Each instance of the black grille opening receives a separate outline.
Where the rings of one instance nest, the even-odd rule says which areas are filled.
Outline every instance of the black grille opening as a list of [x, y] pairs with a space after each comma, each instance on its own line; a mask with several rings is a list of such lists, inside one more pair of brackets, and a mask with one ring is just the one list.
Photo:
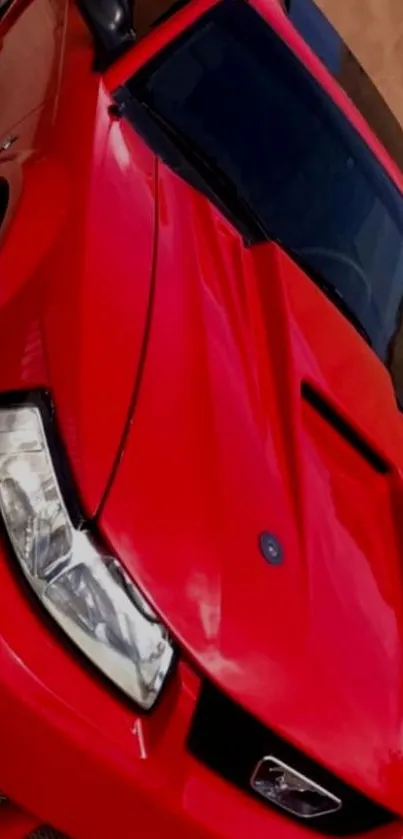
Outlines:
[[[192, 755], [222, 777], [253, 797], [266, 807], [272, 807], [287, 818], [293, 818], [306, 827], [324, 833], [337, 836], [361, 833], [388, 823], [397, 817], [342, 781], [326, 769], [301, 753], [295, 748], [270, 730], [209, 683], [205, 682], [202, 688], [188, 738], [187, 746]], [[259, 760], [267, 756], [273, 756], [342, 800], [342, 807], [339, 811], [308, 820], [299, 819], [287, 814], [270, 802], [266, 801], [253, 790], [250, 782]]]

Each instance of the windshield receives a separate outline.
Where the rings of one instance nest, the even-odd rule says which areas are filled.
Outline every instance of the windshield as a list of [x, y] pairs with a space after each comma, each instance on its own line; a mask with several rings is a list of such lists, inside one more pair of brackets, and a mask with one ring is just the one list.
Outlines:
[[403, 198], [361, 138], [298, 60], [259, 15], [242, 0], [223, 0], [131, 82], [136, 98], [171, 131], [220, 173], [259, 221], [263, 235], [275, 239], [297, 258], [316, 281], [322, 279], [324, 291], [334, 290], [335, 303], [339, 299], [380, 357], [386, 361], [397, 326], [403, 289]]

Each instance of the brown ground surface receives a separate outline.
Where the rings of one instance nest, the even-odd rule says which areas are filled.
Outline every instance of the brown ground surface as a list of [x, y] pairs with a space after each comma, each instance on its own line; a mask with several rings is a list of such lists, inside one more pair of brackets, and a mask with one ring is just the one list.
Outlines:
[[403, 127], [403, 0], [317, 0], [318, 4], [334, 25], [376, 85]]

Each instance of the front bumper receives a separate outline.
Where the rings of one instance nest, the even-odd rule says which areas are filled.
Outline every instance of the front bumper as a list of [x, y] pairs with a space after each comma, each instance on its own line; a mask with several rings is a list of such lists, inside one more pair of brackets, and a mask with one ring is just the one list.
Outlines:
[[199, 764], [186, 753], [185, 742], [200, 683], [187, 666], [181, 664], [156, 709], [140, 721], [133, 709], [118, 697], [74, 656], [30, 597], [5, 552], [0, 549], [0, 790], [13, 803], [0, 806], [0, 839], [23, 839], [39, 824], [50, 824], [73, 839], [123, 839], [139, 835], [152, 839], [175, 837], [242, 839], [252, 827], [256, 839], [265, 836], [272, 823], [285, 832], [295, 833], [295, 829], [238, 793]]
[[[0, 789], [13, 804], [0, 805], [0, 839], [24, 839], [44, 823], [52, 826], [74, 839], [124, 839], [131, 837], [194, 839], [244, 839], [248, 835], [261, 839], [274, 835], [280, 839], [302, 839], [308, 835], [305, 830], [244, 795], [202, 766], [187, 753], [185, 743], [200, 686], [199, 681], [187, 665], [181, 664], [160, 702], [152, 713], [140, 719], [135, 712], [87, 669], [69, 650], [23, 587], [4, 551], [0, 551]], [[400, 825], [381, 830], [384, 837], [401, 837]]]

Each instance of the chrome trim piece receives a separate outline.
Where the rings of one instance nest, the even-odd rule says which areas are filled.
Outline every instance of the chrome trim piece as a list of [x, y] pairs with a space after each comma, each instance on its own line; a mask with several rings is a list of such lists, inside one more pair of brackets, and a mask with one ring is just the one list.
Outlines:
[[[342, 807], [342, 801], [332, 793], [291, 767], [275, 757], [271, 755], [263, 758], [259, 761], [250, 779], [250, 784], [253, 790], [266, 800], [281, 808], [285, 811], [301, 819], [313, 819], [339, 811]], [[275, 794], [275, 782], [273, 782], [273, 795], [265, 793], [260, 787], [266, 779], [262, 778], [259, 784], [259, 774], [263, 766], [270, 764], [269, 771], [274, 771], [283, 770], [285, 779], [288, 775], [288, 783], [292, 782], [295, 792], [310, 792], [318, 794], [328, 801], [328, 805], [314, 813], [306, 813], [300, 812], [296, 809], [283, 803], [280, 798], [278, 801]], [[281, 791], [281, 786], [277, 788]], [[292, 793], [292, 786], [290, 790]]]

